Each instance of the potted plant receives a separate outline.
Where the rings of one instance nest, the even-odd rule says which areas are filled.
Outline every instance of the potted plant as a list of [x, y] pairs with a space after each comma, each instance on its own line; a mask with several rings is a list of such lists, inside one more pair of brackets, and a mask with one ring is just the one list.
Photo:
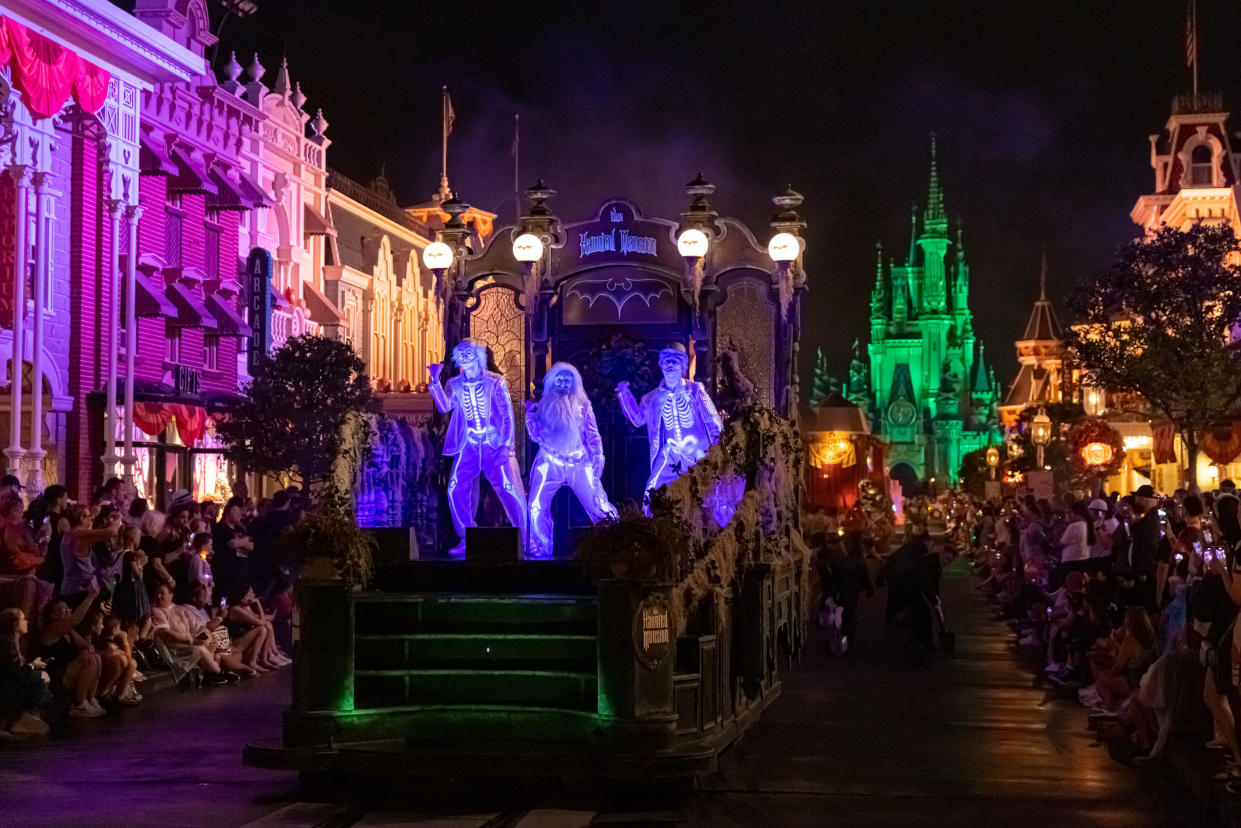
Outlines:
[[377, 544], [372, 536], [359, 528], [348, 497], [329, 484], [321, 499], [320, 507], [290, 527], [281, 535], [278, 546], [282, 556], [296, 561], [302, 577], [307, 580], [342, 580], [351, 589], [360, 590], [372, 582], [374, 571], [373, 557]]

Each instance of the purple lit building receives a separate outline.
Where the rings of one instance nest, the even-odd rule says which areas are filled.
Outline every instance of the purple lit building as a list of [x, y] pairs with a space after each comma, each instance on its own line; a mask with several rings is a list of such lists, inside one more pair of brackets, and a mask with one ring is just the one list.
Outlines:
[[[127, 405], [124, 383], [108, 381], [138, 368], [125, 319], [154, 299], [136, 290], [136, 258], [128, 255], [142, 229], [141, 133], [144, 99], [158, 86], [187, 83], [203, 74], [202, 44], [208, 36], [202, 3], [138, 3], [144, 15], [161, 14], [183, 21], [178, 37], [160, 32], [103, 0], [13, 1], [0, 12], [0, 162], [6, 168], [0, 198], [0, 356], [4, 361], [1, 420], [7, 471], [19, 474], [32, 489], [54, 482], [66, 483], [75, 497], [85, 497], [108, 468], [120, 465], [122, 443], [104, 443], [103, 431], [115, 432], [134, 415], [135, 405]], [[105, 430], [101, 418], [110, 410], [113, 423]]]

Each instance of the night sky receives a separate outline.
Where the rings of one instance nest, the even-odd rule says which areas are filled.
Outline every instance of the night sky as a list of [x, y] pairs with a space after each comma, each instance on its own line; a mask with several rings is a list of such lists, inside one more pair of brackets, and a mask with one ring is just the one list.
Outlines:
[[[900, 256], [908, 246], [909, 206], [925, 199], [930, 131], [938, 132], [947, 211], [964, 221], [977, 330], [1006, 385], [1016, 368], [1013, 346], [1036, 294], [1041, 245], [1048, 251], [1050, 292], [1060, 304], [1073, 283], [1105, 265], [1117, 245], [1133, 235], [1128, 210], [1152, 184], [1147, 136], [1164, 126], [1173, 94], [1188, 90], [1182, 1], [976, 2], [638, 3], [401, 3], [259, 0], [256, 16], [224, 25], [217, 68], [234, 48], [244, 66], [256, 48], [271, 71], [286, 52], [292, 76], [331, 123], [329, 165], [364, 183], [385, 169], [403, 203], [424, 202], [439, 184], [440, 85], [448, 84], [458, 119], [449, 145], [449, 179], [463, 199], [513, 220], [513, 113], [521, 115], [521, 185], [543, 176], [560, 194], [551, 205], [563, 220], [583, 219], [608, 195], [627, 195], [649, 214], [676, 218], [687, 202], [682, 186], [699, 170], [717, 186], [716, 208], [749, 222], [765, 240], [773, 195], [788, 182], [806, 197], [808, 297], [803, 366], [820, 345], [842, 375], [854, 337], [865, 339], [876, 239]], [[1241, 4], [1200, 0], [1202, 90], [1224, 92], [1226, 105], [1241, 103], [1241, 74], [1235, 71]]]

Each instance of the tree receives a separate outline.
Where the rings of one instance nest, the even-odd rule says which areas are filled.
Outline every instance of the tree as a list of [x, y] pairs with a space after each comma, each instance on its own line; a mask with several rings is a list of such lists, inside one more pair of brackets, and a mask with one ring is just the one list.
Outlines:
[[1111, 267], [1082, 285], [1070, 306], [1081, 321], [1067, 337], [1084, 365], [1089, 383], [1112, 390], [1138, 393], [1155, 413], [1172, 422], [1180, 432], [1187, 451], [1190, 469], [1196, 469], [1201, 430], [1235, 414], [1241, 401], [1241, 350], [1236, 346], [1235, 327], [1241, 319], [1241, 252], [1230, 225], [1197, 223], [1184, 232], [1166, 227], [1121, 249]]
[[[230, 458], [252, 471], [265, 474], [278, 474], [296, 471], [308, 487], [324, 482], [342, 449], [342, 431], [347, 422], [367, 422], [365, 417], [350, 416], [377, 410], [364, 363], [347, 343], [312, 335], [290, 337], [281, 347], [262, 359], [242, 401], [219, 427], [219, 433], [227, 447]], [[358, 435], [361, 456], [365, 456], [369, 429]]]

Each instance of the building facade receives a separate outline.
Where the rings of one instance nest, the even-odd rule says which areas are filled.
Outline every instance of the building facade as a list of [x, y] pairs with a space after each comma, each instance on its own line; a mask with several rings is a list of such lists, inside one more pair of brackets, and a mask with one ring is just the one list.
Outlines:
[[1046, 293], [1047, 266], [1044, 258], [1040, 280], [1040, 296], [1035, 303], [1021, 339], [1015, 342], [1019, 368], [1018, 374], [1007, 391], [999, 410], [1001, 424], [1006, 428], [1016, 428], [1022, 411], [1029, 407], [1062, 402], [1071, 384], [1066, 373], [1066, 346], [1062, 329], [1052, 304]]
[[933, 136], [927, 205], [923, 211], [913, 210], [910, 244], [902, 264], [896, 264], [878, 248], [875, 283], [870, 305], [869, 377], [863, 378], [857, 369], [852, 370], [847, 395], [867, 399], [874, 432], [887, 444], [892, 477], [906, 484], [933, 478], [948, 486], [958, 479], [963, 455], [996, 441], [995, 410], [999, 394], [993, 371], [984, 362], [982, 344], [976, 341], [969, 299], [970, 271], [958, 227], [955, 242], [950, 239], [937, 165], [935, 142]]
[[105, 445], [102, 416], [108, 409], [113, 430], [134, 419], [136, 404], [126, 404], [123, 357], [135, 351], [126, 333], [134, 328], [135, 291], [139, 224], [142, 211], [140, 173], [143, 99], [161, 84], [186, 83], [203, 72], [204, 62], [190, 41], [210, 31], [200, 26], [183, 38], [171, 37], [102, 0], [72, 0], [57, 3], [16, 0], [3, 9], [0, 85], [0, 159], [8, 172], [0, 197], [4, 255], [0, 283], [0, 344], [6, 363], [3, 417], [8, 471], [18, 474], [32, 490], [57, 481], [68, 486], [75, 497], [86, 498], [106, 468], [118, 468], [134, 455], [123, 439]]

